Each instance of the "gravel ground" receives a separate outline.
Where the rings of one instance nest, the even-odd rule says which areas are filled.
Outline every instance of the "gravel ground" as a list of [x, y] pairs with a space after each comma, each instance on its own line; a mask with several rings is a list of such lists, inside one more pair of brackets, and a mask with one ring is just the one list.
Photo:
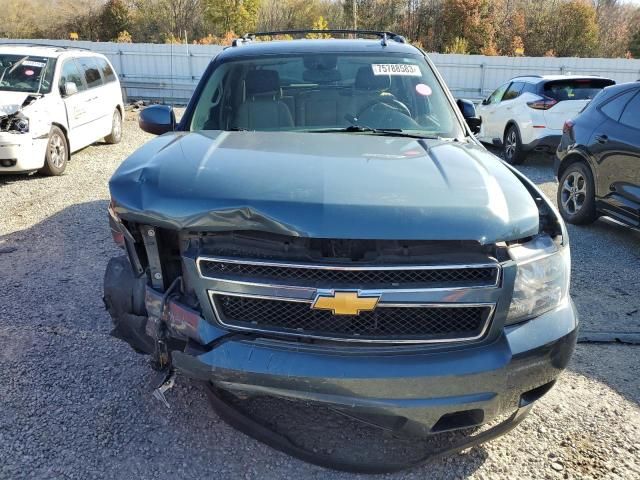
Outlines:
[[[108, 177], [126, 155], [149, 138], [130, 117], [125, 124], [124, 141], [118, 146], [94, 145], [75, 155], [63, 177], [15, 176], [0, 179], [0, 385], [0, 478], [241, 478], [350, 478], [354, 476], [313, 467], [276, 452], [229, 428], [210, 410], [202, 386], [181, 378], [169, 393], [170, 411], [152, 397], [153, 379], [146, 359], [108, 335], [111, 322], [101, 303], [101, 279], [109, 257], [120, 253], [111, 242], [106, 216]], [[387, 477], [392, 478], [640, 478], [640, 383], [636, 372], [640, 361], [640, 347], [616, 344], [579, 344], [569, 369], [553, 390], [538, 403], [529, 417], [508, 436], [419, 469]], [[584, 330], [640, 332], [640, 301], [637, 293], [640, 234], [602, 220], [591, 227], [571, 228], [574, 263], [573, 295], [580, 310]], [[551, 195], [555, 192], [549, 158], [534, 158], [521, 169]], [[349, 426], [337, 435], [350, 441], [366, 441], [367, 430]], [[309, 435], [324, 435], [321, 422]], [[385, 439], [391, 451], [396, 440]]]

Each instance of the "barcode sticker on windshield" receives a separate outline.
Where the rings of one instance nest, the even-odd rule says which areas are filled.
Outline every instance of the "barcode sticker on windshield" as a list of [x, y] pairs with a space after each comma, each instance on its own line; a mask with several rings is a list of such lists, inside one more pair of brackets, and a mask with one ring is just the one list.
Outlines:
[[382, 75], [412, 76], [422, 77], [422, 75], [420, 70], [418, 66], [414, 64], [372, 64], [373, 74], [377, 76]]
[[45, 63], [33, 61], [26, 60], [28, 61], [23, 61], [21, 65], [30, 67], [34, 67], [41, 68], [45, 67], [46, 63]]

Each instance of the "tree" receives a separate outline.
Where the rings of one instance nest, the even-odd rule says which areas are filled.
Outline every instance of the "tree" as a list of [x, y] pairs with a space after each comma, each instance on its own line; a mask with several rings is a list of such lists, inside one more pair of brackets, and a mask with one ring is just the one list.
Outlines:
[[[311, 27], [312, 30], [325, 30], [329, 29], [329, 25], [323, 16], [319, 16], [313, 23]], [[327, 38], [331, 38], [331, 34], [308, 34], [306, 38], [314, 39]]]
[[497, 53], [495, 46], [495, 31], [493, 23], [495, 18], [492, 14], [492, 6], [490, 0], [445, 0], [443, 6], [443, 18], [444, 40], [449, 45], [459, 37], [467, 40], [470, 53], [480, 53], [484, 51], [488, 53]]
[[108, 0], [104, 7], [104, 8], [100, 17], [101, 23], [100, 33], [102, 37], [101, 40], [115, 40], [118, 36], [120, 32], [126, 31], [129, 27], [129, 9], [126, 3], [122, 0]]
[[260, 5], [260, 0], [203, 0], [205, 7], [205, 15], [207, 19], [216, 33], [221, 34], [231, 31], [247, 33], [254, 30], [257, 23], [257, 18]]
[[553, 47], [556, 52], [557, 56], [574, 56], [585, 57], [597, 55], [598, 36], [599, 32], [595, 10], [592, 3], [587, 0], [571, 0], [562, 4], [555, 23], [555, 37]]
[[629, 53], [631, 54], [633, 58], [640, 58], [640, 30], [638, 30], [631, 38], [628, 48]]
[[451, 44], [445, 47], [445, 53], [452, 54], [469, 54], [469, 46], [468, 42], [465, 38], [461, 37], [456, 37]]

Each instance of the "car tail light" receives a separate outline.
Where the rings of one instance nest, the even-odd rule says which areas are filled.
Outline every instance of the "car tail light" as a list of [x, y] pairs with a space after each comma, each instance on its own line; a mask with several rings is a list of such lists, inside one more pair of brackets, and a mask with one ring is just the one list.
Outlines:
[[563, 134], [568, 134], [572, 131], [574, 124], [575, 123], [571, 120], [567, 120], [564, 122], [563, 129]]
[[559, 102], [555, 99], [546, 96], [526, 103], [531, 108], [538, 110], [547, 110], [551, 108]]

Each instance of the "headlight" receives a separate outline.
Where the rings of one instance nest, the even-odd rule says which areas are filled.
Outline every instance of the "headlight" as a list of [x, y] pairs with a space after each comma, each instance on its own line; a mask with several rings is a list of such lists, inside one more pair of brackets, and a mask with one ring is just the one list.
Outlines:
[[510, 255], [517, 264], [517, 271], [512, 299], [506, 323], [511, 324], [530, 319], [556, 307], [568, 297], [570, 274], [570, 252], [568, 246], [558, 247], [549, 236], [537, 238], [526, 244], [514, 246], [509, 249]]
[[20, 133], [27, 133], [29, 130], [29, 119], [25, 117], [16, 117], [13, 121], [12, 125], [10, 129], [16, 131]]
[[17, 114], [0, 119], [0, 131], [12, 132], [17, 133], [29, 133], [29, 120], [27, 117]]

